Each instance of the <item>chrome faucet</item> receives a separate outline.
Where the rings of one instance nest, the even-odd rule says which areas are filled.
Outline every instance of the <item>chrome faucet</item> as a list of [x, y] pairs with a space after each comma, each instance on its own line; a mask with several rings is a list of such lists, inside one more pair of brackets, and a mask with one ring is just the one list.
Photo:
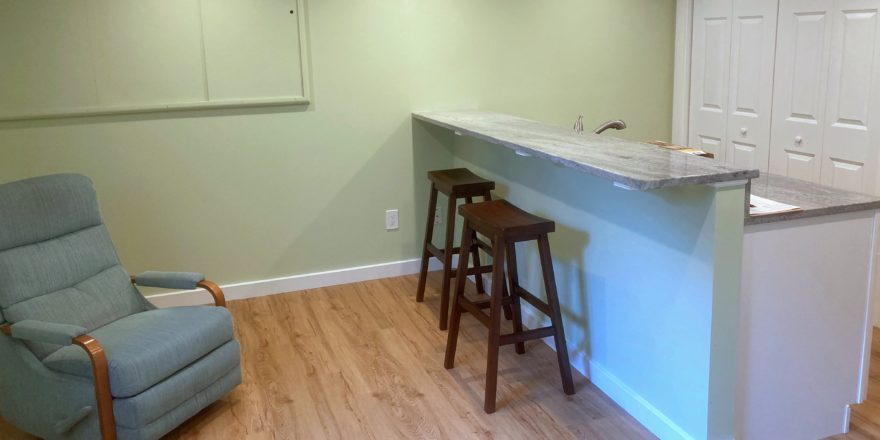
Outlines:
[[610, 120], [603, 123], [596, 128], [593, 132], [595, 134], [600, 134], [606, 130], [612, 128], [616, 130], [622, 130], [628, 127], [623, 120], [617, 119], [615, 120]]
[[583, 115], [579, 115], [573, 127], [574, 131], [579, 134], [583, 132], [583, 125], [582, 118], [583, 120]]

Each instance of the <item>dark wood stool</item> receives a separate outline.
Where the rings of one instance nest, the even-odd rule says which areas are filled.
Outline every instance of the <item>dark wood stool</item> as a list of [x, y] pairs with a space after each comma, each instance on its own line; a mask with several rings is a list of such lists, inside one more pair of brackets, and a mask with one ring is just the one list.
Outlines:
[[[520, 354], [525, 352], [524, 341], [554, 336], [557, 355], [564, 393], [571, 395], [575, 392], [567, 350], [547, 234], [555, 230], [555, 222], [528, 213], [504, 200], [497, 200], [460, 206], [459, 212], [464, 218], [461, 245], [461, 249], [471, 248], [474, 233], [477, 232], [492, 239], [493, 266], [491, 292], [489, 300], [471, 301], [464, 296], [465, 277], [461, 275], [468, 265], [468, 254], [460, 255], [455, 294], [452, 299], [452, 312], [444, 365], [447, 370], [453, 368], [462, 312], [467, 311], [489, 328], [489, 333], [484, 410], [488, 413], [495, 412], [499, 349], [503, 345], [515, 344], [516, 352]], [[546, 303], [519, 285], [515, 249], [515, 243], [537, 239], [547, 299]], [[524, 300], [551, 318], [551, 326], [523, 331], [520, 299]], [[512, 304], [514, 333], [500, 335], [500, 318], [503, 305]], [[510, 295], [502, 295], [505, 288], [504, 263], [506, 259]], [[489, 307], [488, 316], [482, 311]]]
[[[450, 288], [451, 280], [458, 274], [452, 266], [452, 255], [461, 253], [461, 248], [453, 248], [456, 207], [459, 199], [465, 199], [465, 203], [473, 203], [474, 197], [482, 197], [484, 201], [492, 200], [490, 191], [495, 187], [495, 182], [479, 177], [466, 168], [439, 170], [427, 172], [431, 185], [426, 229], [416, 301], [423, 302], [429, 261], [431, 256], [438, 258], [443, 264], [439, 326], [440, 330], [446, 330], [448, 325]], [[491, 272], [492, 266], [481, 266], [478, 247], [490, 252], [492, 246], [478, 239], [473, 232], [468, 248], [474, 259], [474, 267], [465, 270], [467, 275], [475, 275], [475, 282], [479, 293], [485, 293], [481, 274]], [[448, 198], [445, 240], [444, 249], [438, 249], [432, 242], [434, 226], [434, 215], [436, 210], [438, 192], [445, 194]]]

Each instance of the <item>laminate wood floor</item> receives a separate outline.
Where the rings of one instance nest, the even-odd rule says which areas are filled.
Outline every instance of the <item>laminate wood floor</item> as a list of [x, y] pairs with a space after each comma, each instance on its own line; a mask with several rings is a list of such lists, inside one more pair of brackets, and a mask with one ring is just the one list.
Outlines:
[[[168, 435], [167, 439], [399, 439], [643, 439], [656, 438], [581, 375], [575, 373], [576, 395], [563, 394], [554, 352], [538, 340], [526, 344], [527, 354], [517, 356], [511, 346], [501, 348], [497, 412], [489, 416], [482, 411], [487, 331], [474, 317], [463, 317], [455, 369], [447, 371], [442, 367], [447, 334], [437, 329], [440, 273], [431, 273], [424, 303], [415, 303], [417, 276], [406, 276], [231, 302], [229, 306], [235, 321], [237, 337], [242, 345], [243, 385]], [[0, 439], [31, 439], [0, 420]]]

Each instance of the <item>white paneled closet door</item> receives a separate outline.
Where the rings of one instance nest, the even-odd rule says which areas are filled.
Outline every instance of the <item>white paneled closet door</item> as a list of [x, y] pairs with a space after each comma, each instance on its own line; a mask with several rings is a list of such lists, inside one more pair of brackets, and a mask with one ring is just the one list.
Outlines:
[[773, 123], [769, 172], [801, 179], [819, 181], [822, 148], [825, 101], [830, 42], [833, 0], [781, 0], [779, 7], [777, 50], [773, 99]]
[[714, 154], [718, 160], [725, 160], [725, 153], [728, 106], [732, 0], [698, 0], [694, 6], [689, 130], [688, 141], [689, 145]]
[[766, 171], [769, 152], [773, 78], [773, 63], [775, 51], [777, 3], [769, 0], [697, 0], [694, 6], [694, 23], [692, 49], [690, 121], [688, 145], [716, 154], [717, 159], [745, 167]]
[[843, 189], [880, 195], [877, 172], [880, 167], [880, 136], [874, 120], [880, 116], [880, 0], [780, 0], [771, 146], [770, 172], [821, 183]]
[[731, 42], [731, 55], [727, 127], [726, 158], [727, 162], [746, 168], [757, 168], [763, 171], [767, 170], [769, 158], [773, 80], [773, 65], [775, 56], [777, 16], [778, 5], [775, 1], [761, 0], [734, 0], [733, 7]]
[[877, 180], [880, 143], [880, 121], [875, 120], [880, 117], [880, 37], [880, 18], [878, 14], [880, 0], [837, 0], [834, 5], [833, 14], [829, 76], [826, 110], [826, 118], [821, 169], [821, 182], [838, 188], [869, 193], [880, 194]]

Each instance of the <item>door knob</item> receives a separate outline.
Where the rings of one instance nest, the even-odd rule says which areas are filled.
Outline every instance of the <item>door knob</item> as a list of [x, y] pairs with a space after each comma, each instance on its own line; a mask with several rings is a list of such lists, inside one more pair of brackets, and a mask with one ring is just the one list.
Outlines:
[[748, 132], [748, 128], [746, 127], [742, 127], [740, 130], [741, 135], [744, 137], [746, 136]]
[[795, 136], [795, 138], [794, 139], [796, 144], [801, 144], [803, 140], [804, 139], [800, 136]]

